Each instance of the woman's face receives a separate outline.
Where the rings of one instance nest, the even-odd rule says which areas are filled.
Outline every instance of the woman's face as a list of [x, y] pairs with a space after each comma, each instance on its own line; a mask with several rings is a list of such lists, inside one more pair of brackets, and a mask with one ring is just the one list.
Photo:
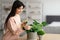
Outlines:
[[23, 6], [20, 7], [16, 9], [16, 13], [19, 14], [23, 11]]

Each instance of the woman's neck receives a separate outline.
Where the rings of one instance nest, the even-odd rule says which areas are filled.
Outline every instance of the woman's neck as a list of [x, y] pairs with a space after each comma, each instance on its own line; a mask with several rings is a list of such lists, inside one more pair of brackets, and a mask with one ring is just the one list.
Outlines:
[[15, 14], [18, 15], [20, 14]]

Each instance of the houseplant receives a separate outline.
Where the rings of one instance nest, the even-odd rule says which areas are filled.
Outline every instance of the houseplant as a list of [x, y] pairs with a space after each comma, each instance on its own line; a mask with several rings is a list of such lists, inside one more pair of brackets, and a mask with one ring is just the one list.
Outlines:
[[37, 40], [37, 36], [38, 26], [37, 28], [36, 24], [40, 24], [34, 20], [33, 24], [30, 24], [30, 26], [32, 26], [30, 30], [26, 30], [27, 32], [28, 39], [26, 40]]
[[43, 27], [47, 25], [47, 23], [45, 22], [40, 23], [42, 24], [42, 28], [37, 32], [39, 39], [40, 40], [42, 40], [42, 36], [45, 34], [45, 30], [44, 32]]
[[37, 40], [37, 32], [39, 34], [40, 31], [42, 31], [42, 27], [46, 25], [46, 23], [44, 22], [40, 23], [35, 20], [34, 20], [33, 24], [31, 24], [29, 25], [33, 27], [29, 30], [26, 30], [26, 31], [28, 35], [28, 40]]

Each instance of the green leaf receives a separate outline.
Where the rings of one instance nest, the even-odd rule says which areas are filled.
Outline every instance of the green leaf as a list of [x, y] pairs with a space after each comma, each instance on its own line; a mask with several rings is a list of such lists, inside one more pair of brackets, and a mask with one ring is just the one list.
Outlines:
[[40, 24], [35, 20], [34, 20], [33, 24], [36, 24], [34, 25]]
[[47, 22], [42, 22], [42, 25], [45, 26], [47, 25]]
[[45, 31], [43, 30], [41, 30], [36, 33], [39, 35], [44, 35], [45, 33]]

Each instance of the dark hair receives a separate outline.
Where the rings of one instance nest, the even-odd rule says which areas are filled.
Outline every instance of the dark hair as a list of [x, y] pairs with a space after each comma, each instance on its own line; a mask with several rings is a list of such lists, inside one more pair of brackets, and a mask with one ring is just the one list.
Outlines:
[[9, 14], [6, 19], [5, 24], [7, 23], [10, 17], [15, 16], [16, 9], [22, 6], [23, 6], [24, 9], [25, 6], [21, 1], [17, 0], [15, 1], [14, 2], [12, 6], [11, 12]]

